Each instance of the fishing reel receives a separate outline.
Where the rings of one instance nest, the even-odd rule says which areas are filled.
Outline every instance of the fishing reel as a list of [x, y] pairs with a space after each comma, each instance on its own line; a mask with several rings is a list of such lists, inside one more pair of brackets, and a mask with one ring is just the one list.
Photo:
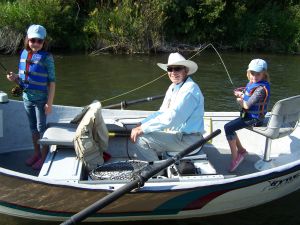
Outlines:
[[23, 93], [23, 89], [20, 85], [16, 85], [16, 86], [12, 88], [11, 93], [14, 97], [20, 97]]
[[245, 92], [245, 88], [247, 87], [237, 87], [239, 88], [235, 88], [234, 91], [235, 93], [237, 91], [245, 93], [243, 92]]

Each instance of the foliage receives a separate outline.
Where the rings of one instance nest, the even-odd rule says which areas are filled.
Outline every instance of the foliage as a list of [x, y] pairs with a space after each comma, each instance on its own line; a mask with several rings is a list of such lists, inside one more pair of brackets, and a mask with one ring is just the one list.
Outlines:
[[113, 5], [109, 4], [105, 6], [100, 5], [90, 12], [89, 17], [85, 24], [84, 29], [93, 40], [92, 47], [98, 49], [106, 46], [111, 46], [116, 50], [124, 50], [131, 53], [155, 50], [161, 45], [162, 37], [161, 28], [164, 21], [164, 14], [163, 10], [164, 4], [159, 4], [161, 0], [145, 0], [141, 3], [133, 0], [124, 0], [119, 2], [115, 1]]
[[[9, 1], [0, 3], [0, 30], [9, 30], [13, 31], [18, 34], [22, 34], [24, 36], [29, 25], [34, 24], [41, 24], [45, 26], [49, 35], [48, 34], [48, 38], [53, 40], [53, 44], [59, 46], [66, 46], [66, 43], [72, 43], [73, 34], [80, 33], [80, 30], [76, 29], [77, 16], [76, 15], [76, 6], [75, 2], [69, 1], [64, 1], [63, 3], [59, 0], [18, 0], [14, 1]], [[21, 43], [16, 43], [16, 46], [22, 46], [22, 43], [19, 39], [15, 40], [11, 40], [11, 42], [18, 41]], [[15, 53], [16, 49], [13, 50]], [[70, 47], [71, 45], [67, 46]]]
[[297, 17], [297, 11], [299, 13], [299, 6], [290, 5], [283, 8], [283, 5], [278, 2], [271, 1], [267, 1], [259, 5], [260, 9], [259, 11], [255, 3], [248, 5], [244, 3], [243, 4], [236, 2], [234, 11], [233, 18], [228, 19], [227, 27], [229, 28], [227, 34], [226, 42], [231, 42], [236, 47], [241, 50], [258, 50], [282, 52], [296, 52], [299, 45], [299, 15]]
[[211, 42], [216, 40], [221, 34], [223, 30], [221, 21], [222, 19], [222, 13], [226, 4], [224, 0], [205, 0], [201, 1], [195, 0], [175, 0], [168, 5], [167, 10], [168, 19], [165, 24], [167, 39], [171, 41], [186, 41], [190, 43], [197, 44], [201, 42]]
[[266, 51], [298, 53], [300, 49], [300, 5], [298, 0], [279, 0], [275, 1], [269, 0], [262, 1], [246, 0], [91, 0], [87, 1], [83, 0], [0, 0], [0, 51], [15, 52], [22, 47], [22, 40], [30, 24], [43, 24], [47, 29], [52, 48], [63, 49], [73, 49], [94, 51], [94, 53], [105, 50], [111, 50], [115, 52], [125, 52], [129, 53], [165, 51], [167, 46], [183, 44], [197, 46], [201, 44], [214, 42], [224, 47], [229, 47], [242, 51], [250, 51], [257, 50]]

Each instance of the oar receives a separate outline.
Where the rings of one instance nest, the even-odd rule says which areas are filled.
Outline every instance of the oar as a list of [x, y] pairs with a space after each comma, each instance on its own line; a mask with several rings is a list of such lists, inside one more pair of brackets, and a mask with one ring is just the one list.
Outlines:
[[74, 215], [60, 225], [66, 225], [77, 224], [106, 206], [118, 199], [122, 196], [131, 191], [135, 189], [143, 186], [145, 182], [153, 176], [182, 158], [201, 146], [222, 132], [218, 129], [206, 137], [200, 140], [174, 156], [166, 160], [159, 164], [155, 164], [151, 170], [145, 170], [133, 180], [129, 182], [110, 194], [101, 199]]
[[163, 98], [165, 96], [163, 95], [157, 95], [159, 96], [154, 96], [140, 99], [129, 101], [123, 101], [120, 103], [110, 105], [102, 107], [105, 109], [119, 108], [124, 109], [131, 105], [147, 102]]

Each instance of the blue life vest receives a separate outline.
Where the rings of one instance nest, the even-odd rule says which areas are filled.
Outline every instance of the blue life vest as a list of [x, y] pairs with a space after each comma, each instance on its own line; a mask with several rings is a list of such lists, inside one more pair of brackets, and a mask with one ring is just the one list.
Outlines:
[[[24, 90], [29, 89], [44, 91], [47, 91], [48, 79], [48, 73], [47, 68], [44, 62], [45, 59], [48, 54], [47, 52], [43, 51], [37, 51], [39, 52], [33, 54], [31, 60], [27, 60], [28, 56], [28, 52], [27, 50], [23, 50], [21, 54], [19, 66], [19, 76], [21, 80], [20, 85], [22, 86]], [[28, 71], [26, 71], [26, 64], [29, 64], [29, 67]]]
[[246, 102], [248, 101], [254, 92], [257, 87], [262, 86], [265, 90], [266, 94], [265, 99], [254, 104], [247, 110], [246, 109], [247, 115], [247, 117], [260, 119], [264, 117], [267, 112], [267, 106], [269, 101], [270, 95], [270, 86], [268, 82], [263, 80], [258, 82], [252, 83], [249, 82], [246, 87], [243, 100]]

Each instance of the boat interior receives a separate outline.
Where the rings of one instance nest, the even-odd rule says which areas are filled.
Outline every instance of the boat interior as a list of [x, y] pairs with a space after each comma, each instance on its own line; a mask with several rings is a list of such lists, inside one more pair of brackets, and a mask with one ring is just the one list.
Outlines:
[[[182, 160], [169, 167], [150, 180], [154, 182], [169, 181], [179, 181], [210, 180], [223, 179], [246, 175], [286, 165], [300, 159], [300, 128], [298, 123], [300, 116], [300, 95], [278, 101], [269, 114], [268, 112], [264, 125], [250, 129], [243, 129], [237, 132], [241, 141], [248, 152], [246, 158], [236, 171], [230, 174], [229, 170], [231, 155], [224, 131], [224, 125], [228, 122], [239, 116], [239, 112], [206, 112], [204, 120], [205, 126], [205, 136], [218, 129], [223, 132], [209, 141], [200, 148], [196, 149]], [[39, 178], [72, 183], [92, 183], [112, 182], [111, 178], [95, 180], [82, 161], [77, 157], [74, 147], [73, 139], [78, 125], [70, 123], [74, 118], [83, 111], [83, 107], [55, 106], [53, 112], [48, 119], [48, 128], [39, 143], [49, 145], [49, 152], [41, 170], [37, 171], [25, 165], [25, 161], [33, 152], [30, 134], [22, 102], [10, 100], [8, 104], [0, 104], [0, 167], [20, 173], [34, 176]], [[101, 113], [110, 134], [107, 152], [112, 156], [105, 164], [110, 164], [127, 161], [135, 161], [140, 160], [139, 155], [134, 145], [128, 138], [128, 133], [140, 121], [151, 113], [150, 111], [100, 109]], [[159, 156], [162, 161], [174, 156], [176, 152], [165, 152]]]

